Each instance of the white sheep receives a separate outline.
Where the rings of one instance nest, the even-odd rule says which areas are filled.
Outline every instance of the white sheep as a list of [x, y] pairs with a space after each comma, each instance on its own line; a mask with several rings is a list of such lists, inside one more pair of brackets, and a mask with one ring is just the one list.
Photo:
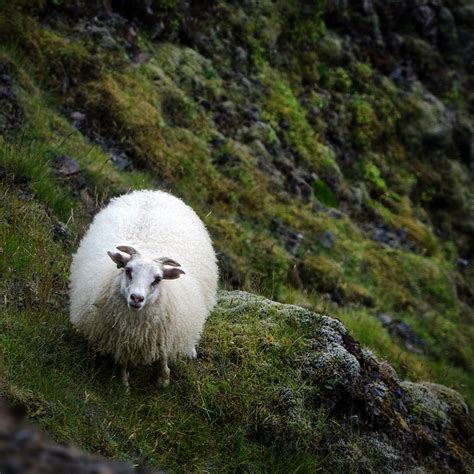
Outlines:
[[112, 200], [108, 206], [96, 215], [73, 258], [70, 282], [70, 319], [99, 352], [111, 354], [122, 367], [122, 381], [129, 390], [128, 367], [159, 361], [159, 386], [167, 386], [169, 382], [169, 363], [180, 353], [192, 358], [196, 357], [196, 345], [200, 338], [206, 318], [215, 304], [218, 275], [215, 253], [206, 228], [195, 212], [178, 198], [162, 191], [137, 191]]

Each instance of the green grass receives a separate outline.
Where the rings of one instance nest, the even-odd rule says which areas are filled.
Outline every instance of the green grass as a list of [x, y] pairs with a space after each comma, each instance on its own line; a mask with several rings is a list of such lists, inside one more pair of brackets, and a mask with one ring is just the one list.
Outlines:
[[[273, 421], [276, 431], [267, 433], [265, 425], [279, 386], [302, 390], [297, 370], [291, 370], [293, 360], [297, 355], [305, 329], [270, 312], [266, 315], [272, 330], [261, 324], [252, 312], [216, 312], [207, 324], [205, 336], [200, 346], [201, 357], [197, 362], [180, 361], [173, 366], [172, 384], [168, 390], [160, 391], [156, 388], [157, 371], [145, 366], [131, 372], [132, 393], [128, 396], [121, 385], [117, 369], [109, 358], [95, 356], [68, 322], [64, 300], [70, 249], [52, 239], [50, 223], [44, 206], [23, 201], [4, 188], [2, 206], [7, 226], [2, 228], [1, 240], [13, 263], [3, 268], [0, 293], [5, 305], [0, 323], [0, 356], [2, 363], [1, 391], [9, 398], [27, 405], [30, 416], [50, 431], [58, 441], [73, 440], [85, 449], [102, 455], [163, 466], [179, 472], [211, 470], [219, 471], [272, 468], [277, 472], [300, 469], [314, 470], [319, 462], [318, 455], [300, 445], [297, 457], [291, 449], [281, 450], [280, 445], [288, 436], [288, 446], [302, 436], [296, 424], [293, 433], [283, 412]], [[322, 423], [311, 428], [312, 446], [320, 440], [326, 426]], [[16, 251], [23, 255], [30, 254], [36, 258], [15, 258]]]
[[[399, 121], [395, 84], [376, 85], [370, 66], [359, 63], [357, 80], [342, 67], [332, 69], [313, 61], [305, 75], [320, 69], [320, 86], [328, 86], [332, 94], [321, 94], [318, 109], [335, 107], [343, 139], [354, 154], [355, 166], [343, 175], [319, 133], [325, 126], [311, 124], [298, 70], [288, 73], [269, 63], [257, 23], [245, 27], [255, 31], [254, 64], [263, 91], [250, 98], [227, 80], [227, 68], [184, 46], [167, 43], [155, 44], [142, 35], [139, 44], [151, 54], [150, 62], [138, 67], [99, 51], [96, 57], [87, 42], [67, 40], [28, 17], [30, 37], [25, 37], [12, 17], [17, 46], [0, 46], [0, 61], [7, 64], [26, 120], [22, 126], [0, 140], [0, 300], [2, 304], [0, 323], [1, 390], [10, 398], [27, 404], [30, 415], [61, 441], [72, 440], [92, 452], [167, 467], [173, 471], [315, 472], [327, 467], [323, 444], [338, 434], [324, 409], [307, 410], [318, 390], [302, 383], [294, 367], [305, 331], [276, 314], [217, 310], [207, 325], [198, 362], [179, 361], [173, 368], [172, 385], [167, 391], [156, 390], [154, 369], [140, 368], [132, 373], [132, 393], [128, 398], [122, 390], [117, 369], [109, 358], [94, 357], [84, 340], [73, 330], [67, 319], [67, 281], [70, 258], [91, 217], [75, 188], [68, 186], [54, 170], [54, 161], [65, 154], [79, 162], [92, 203], [99, 206], [115, 195], [139, 188], [163, 188], [183, 197], [204, 218], [219, 252], [225, 254], [244, 289], [339, 317], [355, 338], [393, 365], [402, 377], [443, 383], [459, 390], [471, 405], [474, 401], [472, 310], [460, 302], [455, 284], [463, 279], [454, 266], [458, 257], [455, 243], [441, 241], [432, 230], [426, 212], [410, 197], [419, 175], [430, 177], [423, 163], [401, 148], [395, 129]], [[271, 146], [278, 138], [295, 152], [297, 167], [321, 174], [313, 185], [314, 196], [305, 203], [269, 182], [249, 144], [217, 132], [212, 112], [201, 105], [206, 100], [215, 108], [225, 96], [241, 107], [250, 99], [261, 111], [260, 118], [272, 127], [263, 145]], [[129, 173], [115, 169], [106, 150], [90, 141], [58, 111], [64, 105], [86, 111], [89, 125], [127, 151], [136, 168]], [[375, 314], [385, 312], [410, 324], [428, 343], [426, 354], [413, 353], [382, 327]], [[391, 228], [405, 231], [416, 247], [415, 251], [387, 248], [371, 240], [357, 224], [378, 219]], [[270, 229], [275, 218], [290, 232], [303, 232], [304, 238], [294, 255], [288, 251], [286, 239]], [[347, 208], [354, 186], [365, 186], [360, 209]], [[313, 210], [316, 199], [328, 207], [340, 207], [344, 214], [340, 219], [329, 212]], [[460, 164], [453, 173], [455, 183], [464, 183], [459, 195], [470, 197]], [[293, 395], [293, 415], [281, 399], [281, 389], [288, 389]], [[321, 246], [321, 235], [330, 230], [336, 239], [330, 250]], [[64, 73], [73, 77], [71, 91], [60, 93]], [[54, 232], [59, 221], [67, 224], [70, 234], [64, 238]], [[292, 266], [300, 267], [301, 286], [288, 277]], [[343, 297], [342, 306], [333, 305], [329, 295], [337, 290]], [[330, 177], [339, 182], [334, 193], [326, 183]], [[430, 200], [436, 189], [435, 181], [427, 193], [423, 200]], [[213, 146], [216, 136], [223, 143]]]

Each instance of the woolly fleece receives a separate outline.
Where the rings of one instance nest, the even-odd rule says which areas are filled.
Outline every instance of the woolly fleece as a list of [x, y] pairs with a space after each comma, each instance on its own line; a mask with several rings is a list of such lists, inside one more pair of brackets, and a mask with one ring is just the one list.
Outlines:
[[[159, 191], [137, 191], [112, 200], [108, 206], [97, 214], [82, 241], [71, 265], [70, 292], [70, 320], [100, 352], [112, 354], [117, 362], [128, 365], [148, 364], [164, 357], [172, 360], [181, 352], [192, 357], [208, 314], [215, 304], [218, 275], [215, 253], [206, 228], [196, 213], [179, 199], [167, 193]], [[126, 302], [120, 295], [120, 284], [121, 272], [107, 255], [107, 251], [115, 251], [118, 245], [129, 245], [138, 250], [143, 256], [154, 259], [168, 256], [180, 263], [187, 274], [176, 280], [163, 280], [160, 295], [157, 301], [138, 312], [129, 309]]]

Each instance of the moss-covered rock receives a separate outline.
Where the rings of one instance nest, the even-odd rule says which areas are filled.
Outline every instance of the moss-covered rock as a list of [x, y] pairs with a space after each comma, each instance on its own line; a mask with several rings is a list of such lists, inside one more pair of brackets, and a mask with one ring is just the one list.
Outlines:
[[452, 420], [464, 416], [468, 413], [468, 409], [464, 401], [457, 392], [442, 385], [430, 383], [414, 383], [405, 381], [401, 384], [407, 396], [405, 399], [409, 413], [419, 422], [442, 431], [452, 429]]

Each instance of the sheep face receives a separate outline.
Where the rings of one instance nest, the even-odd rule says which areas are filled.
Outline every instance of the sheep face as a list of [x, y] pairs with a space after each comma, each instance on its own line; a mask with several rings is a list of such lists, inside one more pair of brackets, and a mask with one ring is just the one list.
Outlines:
[[120, 291], [121, 295], [125, 300], [130, 310], [139, 311], [149, 304], [153, 304], [158, 299], [161, 287], [160, 283], [162, 280], [179, 278], [185, 272], [180, 268], [180, 264], [173, 260], [165, 257], [155, 260], [144, 257], [137, 251], [128, 246], [121, 246], [116, 248], [129, 254], [125, 256], [123, 254], [107, 252], [111, 259], [116, 263], [118, 268], [124, 268], [120, 280]]

